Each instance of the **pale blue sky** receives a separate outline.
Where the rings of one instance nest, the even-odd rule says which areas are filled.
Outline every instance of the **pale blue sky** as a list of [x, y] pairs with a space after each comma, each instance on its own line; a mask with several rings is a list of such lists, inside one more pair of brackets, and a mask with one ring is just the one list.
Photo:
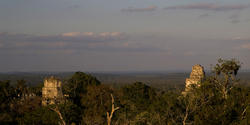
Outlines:
[[199, 63], [208, 69], [210, 64], [215, 64], [218, 58], [236, 58], [243, 62], [243, 69], [250, 69], [250, 0], [145, 0], [0, 0], [0, 72], [13, 71], [75, 71], [79, 70], [84, 71], [146, 71], [159, 70], [163, 71], [174, 70], [189, 70], [193, 64]]

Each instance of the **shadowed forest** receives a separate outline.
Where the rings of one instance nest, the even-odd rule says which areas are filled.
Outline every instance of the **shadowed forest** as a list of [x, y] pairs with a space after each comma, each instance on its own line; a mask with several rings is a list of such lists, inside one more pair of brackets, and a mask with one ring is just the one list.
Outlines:
[[[206, 77], [197, 85], [190, 86], [190, 90], [185, 94], [181, 93], [185, 90], [185, 79], [189, 77], [190, 72], [166, 73], [93, 73], [93, 74], [81, 72], [55, 73], [4, 73], [0, 74], [0, 124], [41, 125], [53, 124], [82, 125], [175, 125], [250, 125], [250, 72], [240, 72], [241, 63], [234, 59], [228, 60], [219, 59], [217, 64], [214, 65], [209, 73], [206, 73]], [[67, 95], [64, 102], [58, 104], [45, 106], [41, 106], [42, 96], [43, 79], [53, 75], [62, 80], [62, 86], [63, 94]]]

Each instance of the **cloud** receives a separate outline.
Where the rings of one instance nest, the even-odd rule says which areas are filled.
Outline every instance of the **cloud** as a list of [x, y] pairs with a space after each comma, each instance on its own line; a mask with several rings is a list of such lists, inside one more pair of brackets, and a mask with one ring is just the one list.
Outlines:
[[108, 51], [125, 52], [154, 52], [167, 51], [161, 47], [156, 46], [151, 44], [152, 43], [141, 43], [137, 41], [125, 41], [123, 42], [116, 42], [100, 43], [89, 43], [89, 48], [93, 49], [91, 50], [102, 51]]
[[211, 16], [210, 14], [206, 13], [204, 14], [202, 14], [197, 17], [199, 18], [203, 18]]
[[245, 49], [250, 50], [250, 43], [244, 43], [246, 44], [242, 44], [241, 47], [241, 48]]
[[238, 19], [239, 17], [239, 15], [238, 14], [234, 14], [228, 17], [230, 19]]
[[151, 12], [156, 10], [157, 8], [157, 6], [151, 5], [153, 6], [149, 6], [145, 8], [136, 8], [132, 7], [121, 9], [122, 12]]
[[0, 46], [1, 48], [10, 49], [25, 49], [23, 48], [29, 49], [33, 48], [42, 49], [50, 49], [77, 48], [81, 47], [83, 48], [87, 48], [90, 42], [91, 43], [98, 43], [117, 42], [121, 42], [125, 40], [127, 40], [127, 36], [125, 33], [115, 32], [106, 32], [100, 33], [86, 32], [80, 33], [82, 32], [74, 32], [64, 33], [57, 35], [41, 35], [21, 34], [16, 34], [10, 33], [4, 32], [6, 33], [1, 32], [3, 33], [0, 33], [0, 42], [1, 40]]
[[230, 39], [236, 42], [246, 42], [250, 41], [250, 38], [248, 37], [243, 37], [237, 36]]
[[127, 35], [125, 33], [117, 32], [104, 32], [97, 34], [99, 33], [87, 32], [67, 32], [69, 33], [64, 33], [59, 36], [60, 37], [62, 37], [62, 39], [67, 40], [67, 39], [73, 41], [77, 41], [94, 42], [102, 42], [118, 40], [122, 40], [127, 39]]
[[239, 14], [234, 14], [228, 17], [228, 18], [232, 24], [236, 24], [240, 22], [240, 18]]
[[196, 56], [198, 54], [192, 51], [187, 51], [182, 54], [185, 56]]
[[63, 33], [62, 36], [65, 37], [73, 37], [86, 36], [92, 36], [95, 34], [92, 32], [82, 32], [84, 33], [78, 32], [70, 32], [66, 33]]
[[100, 37], [98, 38], [103, 37], [103, 38], [107, 37], [105, 38], [110, 37], [120, 37], [124, 35], [124, 33], [118, 32], [104, 32], [97, 34], [96, 34], [92, 32], [69, 32], [67, 33], [63, 33], [62, 36], [65, 37], [89, 37], [96, 38]]
[[233, 37], [232, 40], [244, 40], [244, 38], [240, 37]]
[[76, 4], [68, 6], [69, 9], [76, 9], [81, 8], [81, 6]]
[[54, 42], [19, 42], [15, 43], [15, 47], [38, 47], [53, 48], [62, 48], [67, 46], [68, 45], [70, 44], [68, 42], [64, 42], [56, 41]]
[[56, 35], [40, 35], [22, 34], [4, 33], [0, 33], [0, 39], [1, 43], [0, 44], [1, 52], [5, 51], [6, 52], [12, 50], [17, 52], [31, 52], [35, 51], [40, 52], [56, 52], [56, 51], [60, 52], [70, 50], [70, 52], [96, 51], [117, 52], [130, 52], [161, 51], [160, 47], [153, 46], [149, 43], [131, 40], [126, 33], [116, 32], [104, 32], [100, 33], [88, 32], [69, 32]]
[[240, 20], [236, 19], [234, 19], [230, 21], [233, 25], [234, 24], [240, 23]]
[[171, 6], [167, 7], [164, 9], [171, 10], [179, 9], [190, 10], [204, 10], [219, 11], [225, 11], [238, 10], [242, 10], [250, 7], [249, 5], [242, 4], [238, 4], [224, 5], [218, 5], [214, 3], [196, 3], [192, 4], [183, 5]]
[[236, 36], [238, 37], [233, 37], [231, 40], [233, 44], [234, 42], [235, 47], [234, 48], [238, 50], [250, 50], [250, 38], [248, 37], [242, 37]]

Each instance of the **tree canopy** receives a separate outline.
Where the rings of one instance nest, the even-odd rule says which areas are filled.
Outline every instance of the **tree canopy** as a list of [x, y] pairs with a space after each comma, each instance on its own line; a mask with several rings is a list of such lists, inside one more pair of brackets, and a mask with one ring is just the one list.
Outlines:
[[[37, 124], [41, 125], [50, 124], [57, 124], [61, 123], [70, 124], [97, 125], [95, 124], [128, 125], [214, 125], [246, 125], [250, 124], [250, 87], [239, 84], [238, 73], [241, 66], [240, 62], [234, 59], [227, 60], [219, 59], [217, 64], [213, 68], [212, 73], [206, 76], [198, 86], [192, 86], [187, 94], [183, 95], [179, 90], [184, 88], [179, 88], [173, 89], [172, 86], [167, 89], [162, 90], [153, 88], [147, 84], [140, 82], [136, 82], [124, 85], [118, 88], [108, 84], [102, 84], [95, 76], [81, 72], [76, 72], [69, 78], [65, 78], [63, 85], [63, 89], [66, 99], [63, 103], [45, 106], [41, 106], [41, 93], [42, 83], [32, 87], [27, 84], [25, 80], [19, 80], [12, 84], [8, 81], [0, 81], [0, 124]], [[169, 85], [166, 83], [165, 89]], [[182, 87], [186, 86], [183, 83]], [[57, 109], [56, 111], [52, 109]], [[63, 117], [63, 122], [61, 122]]]

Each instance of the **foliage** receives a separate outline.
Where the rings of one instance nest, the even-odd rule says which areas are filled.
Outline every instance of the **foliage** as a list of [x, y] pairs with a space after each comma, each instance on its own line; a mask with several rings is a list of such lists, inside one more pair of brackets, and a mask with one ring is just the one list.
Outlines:
[[171, 124], [175, 125], [181, 123], [182, 119], [182, 117], [181, 117], [183, 113], [184, 107], [183, 99], [182, 99], [180, 94], [175, 92], [169, 91], [168, 92], [164, 92], [157, 95], [157, 100], [152, 104], [151, 109], [150, 111], [155, 113], [154, 117], [155, 116], [159, 115], [159, 117], [160, 117], [158, 121], [160, 121], [161, 124]]
[[1, 102], [0, 107], [0, 123], [4, 123], [9, 124], [14, 122], [14, 117], [13, 119], [11, 112], [10, 114], [11, 108], [12, 101], [15, 96], [14, 88], [11, 86], [10, 85], [10, 81], [0, 81], [0, 104]]
[[235, 78], [241, 66], [240, 67], [240, 62], [234, 59], [228, 60], [219, 59], [218, 62], [219, 63], [215, 65], [213, 69], [213, 73], [215, 73], [213, 80], [214, 84], [215, 82], [217, 86], [221, 91], [221, 94], [222, 92], [224, 98], [227, 98], [229, 92], [233, 85], [237, 83], [238, 80]]
[[81, 110], [77, 105], [70, 101], [68, 101], [64, 103], [59, 105], [59, 108], [61, 112], [63, 117], [65, 120], [66, 124], [73, 124], [71, 123], [79, 124], [81, 121]]
[[250, 102], [249, 95], [249, 89], [243, 88], [240, 86], [236, 86], [237, 81], [236, 76], [240, 66], [239, 62], [233, 59], [231, 60], [225, 60], [219, 59], [218, 62], [214, 68], [214, 74], [212, 76], [208, 76], [200, 85], [199, 87], [194, 87], [188, 95], [184, 98], [186, 107], [185, 115], [183, 119], [183, 124], [187, 123], [192, 124], [210, 125], [219, 124], [225, 125], [232, 124], [240, 124], [241, 120], [250, 118], [245, 116], [248, 114], [246, 112]]
[[[113, 93], [113, 90], [107, 86], [103, 85], [94, 86], [96, 85], [92, 86], [88, 86], [87, 89], [87, 93], [82, 97], [81, 102], [81, 106], [85, 108], [83, 108], [83, 113], [82, 117], [83, 121], [86, 125], [99, 124], [106, 124], [106, 112], [111, 110], [111, 102], [110, 93]], [[116, 98], [115, 100], [117, 101]]]
[[70, 99], [74, 101], [73, 102], [79, 106], [81, 105], [80, 103], [81, 97], [85, 94], [87, 90], [86, 88], [90, 85], [100, 85], [100, 81], [98, 80], [94, 77], [88, 74], [86, 74], [82, 72], [76, 72], [67, 82], [67, 84], [65, 84], [63, 89], [65, 94], [68, 94]]
[[41, 106], [41, 92], [42, 84], [35, 86], [28, 86], [25, 80], [18, 80], [15, 85], [8, 81], [0, 81], [0, 124], [36, 124], [40, 125], [47, 124], [58, 124], [60, 121], [58, 114], [51, 109], [56, 106], [66, 124], [81, 124], [86, 125], [107, 124], [107, 112], [112, 111], [111, 106], [112, 104], [110, 94], [113, 94], [115, 107], [120, 107], [113, 115], [112, 120], [112, 125], [184, 125], [188, 124], [193, 125], [215, 125], [219, 124], [224, 125], [245, 125], [250, 124], [250, 87], [238, 84], [237, 74], [241, 63], [234, 59], [228, 60], [219, 59], [217, 64], [213, 67], [213, 73], [202, 81], [198, 87], [194, 85], [186, 95], [182, 95], [179, 90], [183, 89], [184, 85], [169, 89], [165, 89], [168, 84], [160, 84], [158, 88], [164, 89], [156, 89], [142, 82], [136, 82], [132, 84], [122, 85], [117, 89], [105, 84], [101, 84], [97, 78], [82, 72], [77, 72], [63, 84], [63, 93], [69, 96], [65, 102], [58, 105]]
[[140, 82], [135, 82], [134, 84], [128, 85], [122, 88], [123, 98], [123, 99], [128, 101], [128, 105], [130, 102], [134, 104], [134, 109], [132, 110], [142, 111], [147, 110], [150, 104], [152, 104], [152, 102], [154, 102], [156, 95], [156, 93], [154, 89], [149, 86], [146, 85]]
[[57, 114], [51, 110], [50, 111], [49, 107], [40, 107], [30, 112], [26, 112], [23, 117], [21, 123], [18, 124], [26, 124], [39, 125], [37, 124], [41, 125], [54, 124], [58, 124], [59, 120], [59, 118]]

